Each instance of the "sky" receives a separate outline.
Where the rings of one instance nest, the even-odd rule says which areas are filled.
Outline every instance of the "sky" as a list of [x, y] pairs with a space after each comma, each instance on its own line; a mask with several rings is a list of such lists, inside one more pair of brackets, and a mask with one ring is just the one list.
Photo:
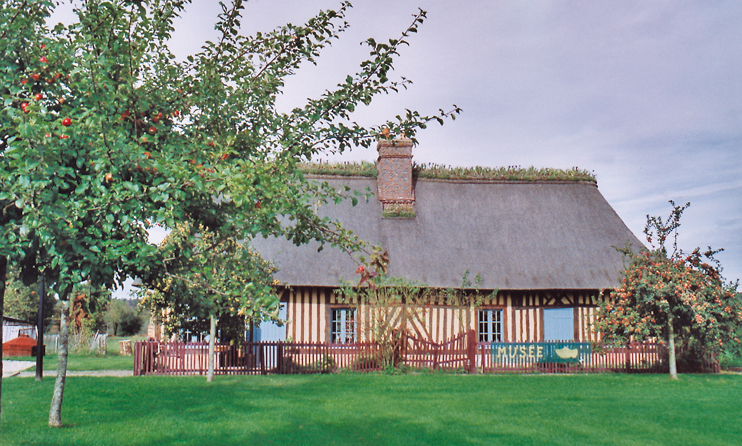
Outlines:
[[[371, 36], [380, 41], [399, 37], [420, 7], [427, 12], [427, 19], [402, 50], [392, 77], [406, 77], [414, 82], [406, 91], [377, 98], [370, 106], [356, 111], [355, 118], [364, 125], [380, 124], [409, 108], [429, 115], [458, 106], [464, 110], [458, 118], [441, 127], [435, 124], [416, 136], [419, 142], [413, 153], [415, 162], [462, 166], [508, 166], [568, 168], [575, 166], [595, 173], [601, 193], [641, 241], [647, 215], [669, 217], [672, 199], [678, 204], [691, 203], [681, 219], [679, 246], [688, 252], [696, 247], [725, 248], [718, 255], [726, 280], [742, 279], [742, 25], [742, 2], [735, 1], [536, 1], [355, 0], [346, 18], [351, 27], [321, 55], [316, 66], [307, 64], [288, 80], [278, 105], [285, 112], [343, 81], [368, 54], [368, 47], [358, 44]], [[247, 2], [242, 23], [244, 34], [270, 30], [287, 23], [302, 24], [320, 10], [340, 7], [336, 0], [253, 0]], [[216, 0], [196, 0], [177, 23], [171, 47], [179, 58], [198, 51], [203, 41], [217, 39], [213, 26], [220, 9]], [[375, 160], [375, 150], [360, 148], [342, 155], [322, 158], [334, 161]]]

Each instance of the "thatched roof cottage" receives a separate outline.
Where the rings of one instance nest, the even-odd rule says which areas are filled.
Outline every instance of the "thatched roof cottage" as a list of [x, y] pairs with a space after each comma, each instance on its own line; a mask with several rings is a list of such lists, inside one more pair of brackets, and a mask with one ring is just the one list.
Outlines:
[[[589, 328], [600, 292], [618, 285], [624, 258], [615, 248], [627, 244], [642, 246], [601, 194], [593, 177], [576, 171], [550, 178], [543, 175], [530, 178], [503, 178], [486, 169], [471, 169], [458, 177], [454, 171], [414, 170], [411, 140], [385, 140], [378, 143], [377, 176], [339, 175], [332, 169], [319, 169], [308, 177], [339, 187], [346, 185], [358, 191], [370, 190], [375, 194], [367, 201], [322, 206], [317, 212], [338, 220], [369, 243], [382, 245], [389, 253], [389, 275], [423, 283], [434, 289], [461, 288], [463, 278], [479, 276], [478, 293], [489, 297], [464, 309], [464, 318], [446, 303], [433, 298], [420, 310], [425, 316], [409, 329], [436, 342], [470, 329], [477, 330], [480, 341], [503, 341], [518, 342], [571, 339], [583, 341], [597, 339]], [[335, 292], [341, 280], [357, 280], [354, 261], [344, 252], [328, 248], [318, 252], [316, 243], [298, 247], [282, 239], [256, 239], [252, 244], [266, 259], [278, 263], [277, 279], [290, 286], [282, 292], [283, 314], [289, 322], [283, 329], [263, 324], [263, 336], [309, 342], [320, 341], [341, 342], [364, 337], [363, 329], [355, 325], [356, 311], [365, 311], [361, 306], [346, 304]]]

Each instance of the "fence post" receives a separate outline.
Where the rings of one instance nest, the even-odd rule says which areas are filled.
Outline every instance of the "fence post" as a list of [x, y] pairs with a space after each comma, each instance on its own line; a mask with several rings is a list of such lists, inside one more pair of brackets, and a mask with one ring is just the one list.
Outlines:
[[141, 348], [140, 342], [135, 342], [134, 347], [133, 353], [134, 357], [134, 366], [133, 375], [135, 376], [139, 376], [140, 367], [141, 367], [140, 361], [141, 355], [140, 346]]
[[625, 348], [625, 363], [626, 373], [630, 373], [631, 369], [630, 362], [630, 351], [632, 343], [630, 340], [626, 345]]
[[259, 345], [258, 354], [259, 352], [259, 359], [261, 367], [261, 373], [262, 375], [266, 375], [265, 362], [266, 362], [265, 353], [265, 347], [262, 341]]
[[277, 373], [282, 374], [284, 373], [284, 352], [283, 343], [282, 341], [278, 341], [276, 352], [277, 367], [278, 371]]
[[477, 347], [476, 340], [476, 335], [474, 330], [470, 329], [467, 334], [467, 354], [469, 362], [469, 372], [472, 374], [476, 374], [477, 371], [476, 366], [476, 351]]

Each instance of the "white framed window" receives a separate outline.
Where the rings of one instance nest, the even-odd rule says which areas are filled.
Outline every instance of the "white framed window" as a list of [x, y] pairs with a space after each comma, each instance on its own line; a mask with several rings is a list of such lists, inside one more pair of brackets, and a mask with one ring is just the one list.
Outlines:
[[555, 308], [553, 309], [544, 309], [543, 313], [544, 325], [544, 341], [565, 341], [574, 339], [574, 308]]
[[479, 314], [478, 327], [478, 336], [479, 342], [501, 342], [503, 338], [502, 313], [502, 309], [482, 309], [477, 313]]
[[331, 343], [352, 343], [356, 342], [356, 330], [355, 309], [351, 308], [332, 308], [331, 323]]

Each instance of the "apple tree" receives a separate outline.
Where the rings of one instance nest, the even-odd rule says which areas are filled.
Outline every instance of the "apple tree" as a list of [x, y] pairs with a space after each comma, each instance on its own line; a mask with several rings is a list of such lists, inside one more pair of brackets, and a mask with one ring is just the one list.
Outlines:
[[[0, 4], [0, 92], [3, 101], [0, 110], [0, 267], [9, 260], [23, 264], [27, 283], [43, 274], [64, 305], [62, 314], [69, 315], [68, 297], [76, 285], [111, 288], [133, 275], [149, 283], [162, 275], [165, 264], [156, 246], [149, 244], [147, 230], [155, 223], [174, 229], [179, 222], [189, 222], [227, 238], [247, 241], [256, 236], [283, 236], [299, 244], [316, 240], [354, 252], [365, 244], [337, 223], [314, 214], [316, 203], [343, 201], [350, 193], [305, 180], [296, 165], [327, 149], [340, 152], [357, 146], [368, 147], [385, 129], [412, 138], [432, 120], [440, 122], [460, 111], [424, 116], [412, 110], [368, 129], [354, 122], [350, 113], [380, 94], [404, 88], [408, 81], [389, 79], [398, 50], [426, 17], [420, 10], [399, 38], [380, 43], [369, 38], [370, 55], [355, 74], [341, 77], [336, 87], [288, 113], [279, 112], [274, 104], [284, 85], [284, 79], [306, 61], [316, 63], [320, 53], [348, 26], [343, 19], [350, 4], [343, 1], [337, 10], [323, 11], [303, 25], [290, 25], [248, 37], [239, 33], [243, 2], [236, 0], [223, 8], [215, 27], [220, 37], [183, 61], [177, 60], [168, 47], [176, 18], [190, 2], [182, 0], [87, 0], [76, 9], [75, 23], [50, 27], [46, 21], [58, 2], [47, 0], [7, 0]], [[59, 427], [65, 378], [67, 319], [62, 317], [59, 365], [49, 423]]]
[[[678, 248], [677, 238], [681, 215], [690, 204], [678, 206], [671, 201], [673, 208], [671, 215], [665, 221], [660, 217], [649, 217], [644, 232], [652, 248], [634, 254], [629, 247], [622, 249], [628, 262], [620, 286], [613, 290], [597, 312], [595, 328], [602, 334], [602, 340], [608, 344], [623, 345], [633, 339], [640, 341], [649, 338], [655, 338], [668, 343], [670, 374], [673, 379], [677, 378], [676, 351], [678, 341], [687, 343], [692, 340], [702, 347], [706, 353], [719, 354], [727, 344], [740, 344], [737, 334], [742, 321], [742, 306], [736, 295], [737, 283], [726, 283], [722, 277], [720, 264], [713, 256], [720, 251], [709, 249], [703, 252], [698, 247], [688, 254]], [[666, 244], [670, 236], [674, 238], [672, 253], [668, 251]]]
[[[210, 231], [202, 226], [196, 228], [186, 222], [178, 225], [166, 238], [160, 247], [164, 261], [161, 273], [142, 289], [141, 306], [150, 309], [153, 317], [159, 318], [168, 336], [185, 332], [196, 334], [209, 334], [209, 371], [207, 380], [213, 380], [213, 354], [218, 321], [222, 342], [240, 344], [244, 337], [246, 320], [259, 322], [265, 319], [278, 320], [279, 300], [274, 287], [278, 283], [273, 281], [274, 267], [245, 243]], [[181, 255], [184, 250], [190, 253], [186, 256]]]

